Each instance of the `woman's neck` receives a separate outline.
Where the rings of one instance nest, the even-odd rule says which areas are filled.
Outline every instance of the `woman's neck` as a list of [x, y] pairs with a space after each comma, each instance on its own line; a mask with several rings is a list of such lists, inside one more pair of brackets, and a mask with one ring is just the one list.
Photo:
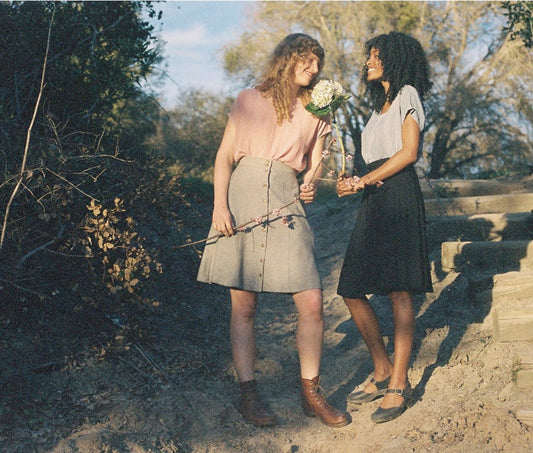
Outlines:
[[384, 89], [385, 94], [387, 99], [380, 112], [380, 114], [382, 114], [386, 113], [389, 109], [391, 105], [389, 100], [388, 98], [388, 94], [390, 87], [390, 83], [387, 81], [383, 81], [381, 82]]
[[296, 86], [291, 87], [290, 93], [290, 97], [292, 103], [293, 102], [298, 98], [300, 90], [300, 86], [294, 85]]

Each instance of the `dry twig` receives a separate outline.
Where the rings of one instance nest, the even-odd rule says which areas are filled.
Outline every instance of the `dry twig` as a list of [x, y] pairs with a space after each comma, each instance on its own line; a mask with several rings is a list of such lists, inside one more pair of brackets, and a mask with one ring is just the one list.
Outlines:
[[28, 157], [29, 153], [29, 146], [33, 127], [39, 107], [43, 91], [48, 57], [50, 44], [52, 27], [55, 13], [55, 5], [51, 17], [48, 31], [46, 48], [44, 58], [40, 83], [39, 90], [32, 117], [27, 133], [22, 162], [20, 171], [17, 183], [10, 197], [6, 207], [2, 229], [0, 236], [0, 252], [2, 249], [6, 232], [9, 213], [12, 204], [22, 183]]

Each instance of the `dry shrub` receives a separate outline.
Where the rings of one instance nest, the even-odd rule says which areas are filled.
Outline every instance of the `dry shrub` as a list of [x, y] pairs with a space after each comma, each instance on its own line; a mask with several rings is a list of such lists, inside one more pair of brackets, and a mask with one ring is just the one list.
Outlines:
[[140, 283], [140, 279], [149, 279], [152, 270], [162, 274], [162, 264], [157, 262], [146, 249], [143, 244], [143, 240], [134, 229], [135, 225], [133, 219], [125, 214], [124, 201], [116, 197], [111, 208], [106, 208], [92, 200], [87, 208], [90, 212], [86, 219], [83, 229], [88, 235], [81, 241], [85, 248], [85, 252], [88, 257], [94, 258], [102, 269], [102, 279], [112, 295], [124, 290], [131, 294], [135, 292], [135, 287]]

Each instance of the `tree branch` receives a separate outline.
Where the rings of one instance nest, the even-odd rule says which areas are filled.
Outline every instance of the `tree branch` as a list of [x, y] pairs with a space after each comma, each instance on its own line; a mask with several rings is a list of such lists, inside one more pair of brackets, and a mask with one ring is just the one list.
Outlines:
[[52, 27], [55, 13], [55, 5], [54, 5], [48, 31], [46, 48], [44, 58], [40, 83], [39, 90], [33, 114], [27, 133], [26, 140], [21, 167], [17, 183], [13, 191], [7, 204], [0, 238], [0, 251], [2, 250], [6, 232], [9, 214], [11, 206], [22, 183], [29, 152], [29, 146], [33, 127], [39, 107], [43, 91], [48, 57], [50, 45]]

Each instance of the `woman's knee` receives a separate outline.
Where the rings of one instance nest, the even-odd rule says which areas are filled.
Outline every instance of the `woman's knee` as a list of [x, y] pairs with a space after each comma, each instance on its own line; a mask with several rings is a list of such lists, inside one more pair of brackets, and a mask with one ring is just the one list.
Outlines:
[[323, 317], [323, 302], [322, 291], [317, 289], [318, 290], [311, 290], [298, 293], [293, 296], [299, 315], [308, 318], [313, 318], [319, 321], [321, 321]]
[[398, 306], [399, 308], [403, 306], [410, 307], [413, 302], [412, 294], [406, 291], [395, 291], [397, 292], [392, 292], [389, 296], [394, 306]]
[[250, 292], [245, 291], [231, 290], [232, 314], [240, 317], [241, 318], [246, 318], [251, 319], [255, 318], [256, 311], [257, 305], [257, 294]]
[[350, 311], [353, 310], [351, 309], [356, 310], [363, 307], [367, 307], [369, 305], [368, 300], [366, 297], [356, 298], [349, 298], [343, 297], [344, 302]]

